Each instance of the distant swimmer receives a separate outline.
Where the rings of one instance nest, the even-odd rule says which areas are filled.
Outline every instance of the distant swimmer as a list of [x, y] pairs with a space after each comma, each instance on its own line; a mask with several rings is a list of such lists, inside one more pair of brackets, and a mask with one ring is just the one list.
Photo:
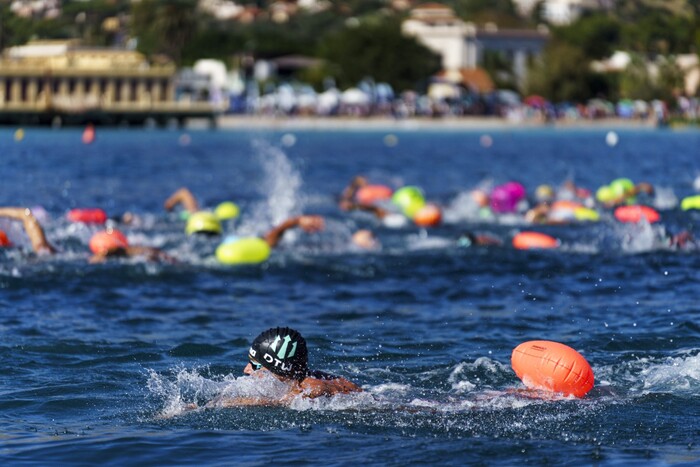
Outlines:
[[168, 211], [173, 210], [176, 206], [181, 205], [186, 213], [190, 215], [200, 210], [198, 202], [190, 190], [185, 187], [181, 187], [168, 197], [164, 203], [164, 208]]
[[167, 211], [171, 211], [178, 205], [182, 205], [181, 217], [187, 221], [185, 230], [188, 235], [195, 234], [218, 235], [223, 232], [221, 222], [237, 218], [239, 215], [239, 207], [231, 201], [225, 201], [221, 203], [212, 211], [202, 210], [192, 192], [187, 187], [181, 187], [168, 197], [164, 203], [164, 207]]
[[158, 248], [148, 246], [130, 245], [125, 235], [121, 232], [112, 228], [95, 233], [88, 244], [94, 255], [89, 259], [89, 263], [99, 263], [103, 262], [109, 258], [143, 258], [149, 261], [157, 261], [169, 263], [177, 263], [175, 259]]
[[483, 246], [502, 246], [503, 244], [502, 240], [494, 236], [489, 234], [485, 234], [470, 232], [463, 232], [458, 239], [458, 244], [460, 247]]
[[24, 230], [30, 241], [33, 249], [38, 254], [51, 254], [57, 251], [47, 240], [42, 226], [33, 214], [31, 208], [13, 207], [4, 207], [0, 209], [0, 217], [8, 218], [20, 221], [23, 223]]
[[286, 231], [297, 227], [308, 233], [318, 232], [325, 228], [325, 222], [322, 216], [314, 215], [302, 215], [289, 218], [271, 229], [262, 237], [241, 237], [234, 235], [226, 236], [217, 248], [215, 254], [220, 263], [231, 265], [254, 264], [262, 263], [268, 259], [272, 249], [279, 245]]
[[[249, 361], [242, 372], [254, 378], [260, 378], [270, 374], [286, 385], [286, 392], [278, 398], [262, 397], [232, 397], [222, 394], [206, 404], [204, 408], [216, 408], [259, 405], [268, 406], [289, 405], [295, 397], [312, 399], [363, 391], [360, 387], [344, 378], [320, 371], [308, 369], [308, 351], [306, 342], [299, 332], [287, 327], [269, 328], [254, 339], [248, 353]], [[194, 404], [187, 409], [197, 408]]]

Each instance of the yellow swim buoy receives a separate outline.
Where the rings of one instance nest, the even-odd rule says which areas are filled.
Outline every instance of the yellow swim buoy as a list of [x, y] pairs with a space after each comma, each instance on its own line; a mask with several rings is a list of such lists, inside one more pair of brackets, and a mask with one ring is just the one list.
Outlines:
[[217, 260], [223, 264], [231, 265], [252, 264], [258, 264], [267, 260], [271, 250], [269, 244], [262, 239], [257, 237], [245, 237], [223, 242], [218, 246], [215, 253]]
[[219, 220], [228, 220], [237, 218], [239, 216], [240, 210], [238, 206], [234, 203], [230, 201], [226, 201], [221, 203], [216, 207], [214, 212], [216, 216]]

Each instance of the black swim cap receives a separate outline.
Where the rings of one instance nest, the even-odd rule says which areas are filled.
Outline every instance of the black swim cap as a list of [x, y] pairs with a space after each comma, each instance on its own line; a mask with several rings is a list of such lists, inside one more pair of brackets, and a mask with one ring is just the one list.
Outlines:
[[272, 372], [276, 374], [301, 380], [308, 375], [308, 352], [305, 340], [297, 331], [286, 327], [269, 329], [260, 334], [253, 342], [249, 351], [249, 358], [253, 359]]

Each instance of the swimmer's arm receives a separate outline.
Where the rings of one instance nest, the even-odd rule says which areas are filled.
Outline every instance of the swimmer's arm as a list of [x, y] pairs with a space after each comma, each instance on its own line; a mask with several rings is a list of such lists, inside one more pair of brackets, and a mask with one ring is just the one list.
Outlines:
[[164, 208], [168, 211], [172, 210], [177, 204], [182, 204], [184, 209], [191, 214], [199, 210], [198, 204], [195, 198], [189, 189], [184, 186], [173, 193], [164, 203]]
[[359, 210], [368, 212], [374, 215], [379, 219], [383, 219], [388, 215], [388, 211], [384, 209], [377, 206], [369, 205], [365, 205], [357, 203], [351, 203], [347, 205], [346, 210]]
[[278, 406], [285, 405], [285, 400], [277, 400], [265, 398], [249, 397], [231, 397], [219, 396], [214, 399], [203, 406], [204, 409], [219, 408], [241, 407], [246, 406]]
[[351, 182], [343, 191], [341, 195], [340, 202], [340, 207], [345, 210], [350, 210], [353, 202], [353, 199], [358, 189], [363, 186], [367, 185], [367, 181], [364, 177], [360, 176], [356, 176]]
[[0, 208], [0, 216], [22, 221], [24, 229], [31, 242], [33, 249], [36, 253], [53, 253], [56, 251], [54, 247], [48, 243], [43, 229], [29, 208], [13, 207]]
[[145, 258], [150, 261], [160, 261], [170, 263], [172, 264], [177, 262], [177, 260], [166, 253], [159, 249], [154, 247], [142, 246], [135, 246], [137, 245], [127, 247], [126, 252], [127, 256], [131, 257], [138, 256], [146, 257]]
[[309, 215], [304, 215], [288, 219], [268, 232], [264, 237], [264, 239], [268, 244], [272, 248], [276, 247], [284, 234], [289, 229], [297, 226], [308, 232], [313, 232], [321, 230], [324, 228], [324, 221], [321, 216]]

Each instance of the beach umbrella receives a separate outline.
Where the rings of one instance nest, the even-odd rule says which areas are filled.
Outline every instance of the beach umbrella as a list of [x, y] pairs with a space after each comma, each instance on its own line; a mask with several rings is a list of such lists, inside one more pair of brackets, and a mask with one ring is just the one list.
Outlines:
[[369, 96], [364, 92], [357, 88], [350, 88], [343, 92], [340, 99], [343, 104], [350, 105], [365, 105], [369, 104], [370, 100]]
[[531, 95], [526, 97], [523, 101], [525, 105], [536, 108], [543, 108], [547, 105], [547, 101], [544, 97], [537, 95]]

